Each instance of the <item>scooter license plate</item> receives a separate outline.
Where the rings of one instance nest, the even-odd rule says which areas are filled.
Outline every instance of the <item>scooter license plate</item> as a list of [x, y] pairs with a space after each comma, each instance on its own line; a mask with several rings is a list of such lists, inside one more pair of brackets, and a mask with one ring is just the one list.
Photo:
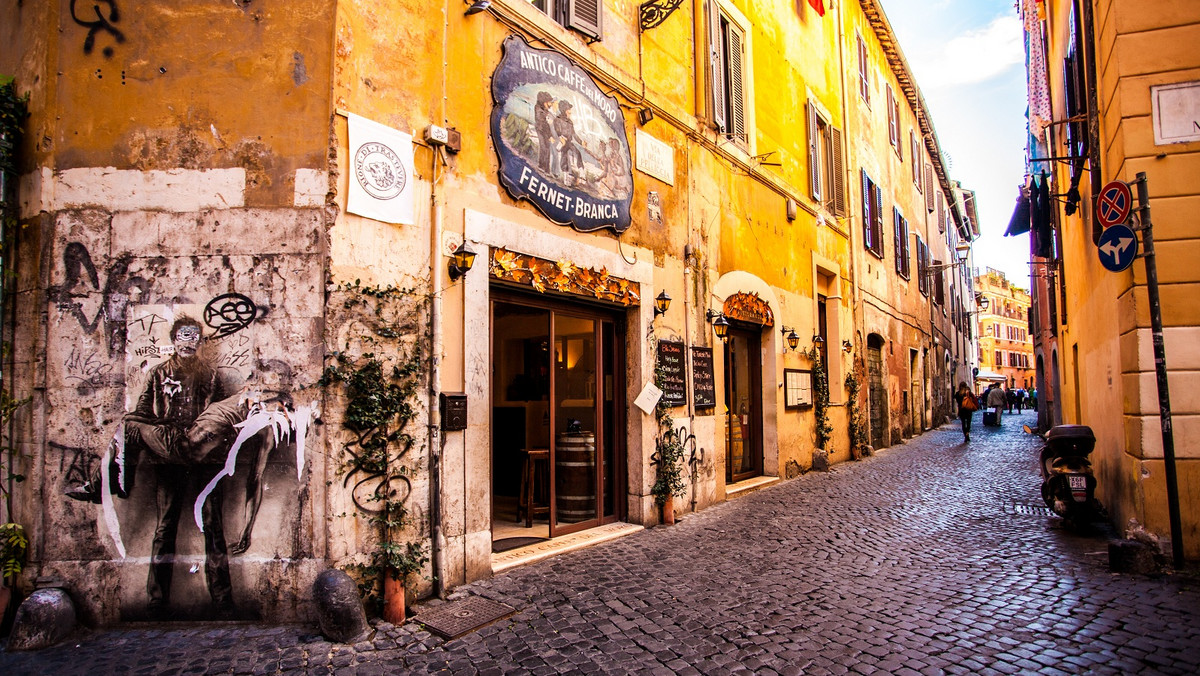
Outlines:
[[1069, 486], [1072, 491], [1085, 491], [1087, 486], [1086, 477], [1085, 475], [1068, 475]]

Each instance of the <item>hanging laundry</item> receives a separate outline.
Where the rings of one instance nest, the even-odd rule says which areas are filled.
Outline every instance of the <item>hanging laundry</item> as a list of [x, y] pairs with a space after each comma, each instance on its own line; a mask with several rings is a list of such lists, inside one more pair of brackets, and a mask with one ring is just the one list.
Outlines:
[[824, 7], [823, 0], [809, 0], [809, 3], [819, 16], [823, 17], [825, 13], [825, 9]]

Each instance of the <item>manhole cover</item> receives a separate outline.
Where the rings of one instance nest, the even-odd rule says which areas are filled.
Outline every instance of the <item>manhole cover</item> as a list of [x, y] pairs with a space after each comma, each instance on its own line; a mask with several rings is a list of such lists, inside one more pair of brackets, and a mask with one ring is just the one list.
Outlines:
[[1041, 504], [1023, 503], [1013, 503], [1011, 507], [1013, 514], [1017, 515], [1047, 517], [1054, 516], [1053, 511]]
[[515, 609], [507, 605], [481, 597], [474, 596], [453, 602], [419, 615], [415, 619], [430, 631], [448, 640], [453, 639], [504, 618], [514, 613]]

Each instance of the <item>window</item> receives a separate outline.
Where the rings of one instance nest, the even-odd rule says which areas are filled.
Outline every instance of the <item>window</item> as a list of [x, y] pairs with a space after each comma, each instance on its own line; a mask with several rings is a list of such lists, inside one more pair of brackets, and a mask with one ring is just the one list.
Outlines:
[[921, 160], [920, 148], [914, 128], [910, 130], [910, 157], [912, 161], [912, 176], [914, 184], [919, 192], [923, 190], [922, 185]]
[[939, 231], [945, 233], [945, 217], [943, 193], [939, 190], [936, 193], [936, 202], [937, 220]]
[[860, 96], [866, 105], [870, 108], [870, 75], [868, 55], [866, 43], [860, 33], [857, 37], [857, 43], [859, 74], [859, 90]]
[[882, 195], [880, 187], [871, 180], [863, 169], [861, 173], [862, 184], [864, 247], [882, 260], [884, 256], [884, 250], [882, 228]]
[[921, 239], [921, 235], [917, 235], [917, 287], [921, 292], [922, 295], [929, 296], [929, 247], [925, 245], [925, 241]]
[[818, 111], [811, 99], [806, 105], [808, 128], [810, 190], [812, 198], [838, 216], [845, 216], [846, 210], [844, 172], [844, 155], [841, 130], [829, 124]]
[[934, 174], [932, 165], [929, 163], [924, 163], [924, 170], [925, 176], [924, 180], [925, 188], [926, 208], [928, 213], [933, 213], [935, 209], [934, 192]]
[[903, 157], [900, 141], [899, 125], [900, 123], [899, 114], [899, 106], [893, 90], [890, 84], [887, 87], [887, 105], [888, 123], [889, 141], [902, 161]]
[[720, 132], [744, 150], [749, 150], [746, 117], [746, 75], [745, 32], [715, 0], [710, 0], [708, 6], [709, 28], [709, 78], [712, 121]]
[[908, 241], [909, 237], [907, 220], [903, 217], [898, 209], [894, 208], [894, 231], [896, 263], [895, 267], [898, 274], [905, 279], [909, 279], [910, 274], [909, 247]]
[[998, 368], [1003, 366], [1003, 353], [997, 349], [994, 354], [995, 359], [994, 360], [994, 365]]
[[532, 5], [548, 15], [561, 25], [567, 28], [575, 30], [597, 40], [602, 39], [601, 28], [601, 14], [602, 0], [529, 0]]

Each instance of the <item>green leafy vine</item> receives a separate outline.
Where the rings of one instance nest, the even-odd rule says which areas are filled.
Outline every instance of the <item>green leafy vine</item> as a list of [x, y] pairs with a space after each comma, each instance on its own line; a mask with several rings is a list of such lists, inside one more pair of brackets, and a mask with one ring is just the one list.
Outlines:
[[816, 448], [825, 450], [833, 432], [833, 428], [829, 421], [829, 392], [827, 375], [821, 355], [818, 347], [814, 346], [802, 353], [812, 361], [812, 376], [813, 402], [815, 418], [814, 432]]
[[867, 427], [865, 413], [866, 407], [860, 404], [859, 398], [860, 396], [865, 368], [862, 360], [858, 359], [851, 370], [847, 375], [844, 383], [847, 391], [848, 409], [848, 430], [851, 447], [851, 456], [856, 459], [868, 455]]
[[[650, 489], [657, 505], [664, 505], [669, 496], [682, 497], [687, 489], [683, 478], [685, 445], [692, 437], [683, 426], [676, 428], [668, 406], [661, 398], [655, 409], [655, 413], [660, 432], [656, 442], [656, 449], [651, 459], [655, 467], [656, 481]], [[655, 372], [655, 384], [661, 387], [664, 375], [663, 367], [656, 363]], [[652, 349], [657, 346], [652, 340]]]

